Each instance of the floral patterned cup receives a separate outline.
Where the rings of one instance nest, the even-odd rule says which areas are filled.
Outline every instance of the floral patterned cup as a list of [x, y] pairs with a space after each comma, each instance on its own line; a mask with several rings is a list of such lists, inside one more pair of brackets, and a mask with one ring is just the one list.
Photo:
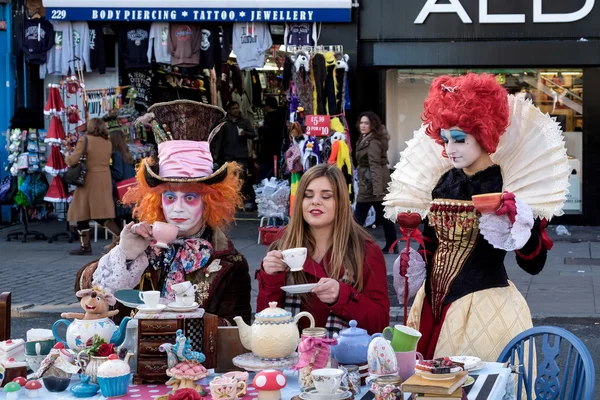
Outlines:
[[315, 387], [319, 394], [333, 394], [337, 392], [341, 384], [342, 379], [344, 374], [343, 370], [332, 368], [325, 368], [321, 369], [313, 370], [311, 374], [313, 378], [313, 382]]
[[213, 399], [226, 400], [233, 400], [243, 396], [246, 391], [246, 383], [242, 381], [233, 378], [225, 377], [217, 377], [210, 382], [210, 389], [211, 395]]

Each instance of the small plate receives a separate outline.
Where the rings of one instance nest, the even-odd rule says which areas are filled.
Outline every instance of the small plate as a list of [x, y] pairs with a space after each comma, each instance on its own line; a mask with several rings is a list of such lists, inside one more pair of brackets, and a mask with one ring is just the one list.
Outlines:
[[309, 293], [311, 292], [313, 288], [317, 286], [316, 282], [315, 284], [302, 284], [296, 285], [282, 286], [281, 289], [288, 293], [292, 294], [296, 294]]
[[352, 392], [342, 389], [338, 389], [337, 393], [329, 394], [321, 394], [315, 389], [309, 389], [309, 390], [300, 394], [300, 399], [305, 400], [341, 400], [350, 399], [352, 396]]
[[181, 306], [176, 304], [176, 302], [172, 302], [167, 305], [169, 309], [178, 312], [190, 312], [195, 310], [199, 308], [199, 304], [196, 302], [189, 306]]
[[485, 362], [482, 361], [474, 367], [469, 369], [468, 368], [468, 372], [472, 372], [481, 370], [482, 369], [486, 367]]
[[124, 305], [131, 308], [136, 308], [139, 306], [144, 304], [139, 297], [140, 290], [127, 289], [125, 290], [119, 290], [115, 291], [114, 295], [117, 300]]
[[453, 357], [449, 357], [451, 361], [460, 363], [464, 364], [464, 366], [465, 370], [469, 370], [472, 368], [474, 368], [482, 362], [480, 358], [471, 356], [451, 356]]
[[159, 313], [166, 309], [166, 305], [162, 304], [159, 304], [155, 307], [149, 307], [144, 304], [143, 304], [136, 307], [139, 311], [152, 314], [155, 313]]
[[418, 370], [415, 370], [415, 374], [429, 380], [438, 380], [436, 381], [445, 380], [450, 380], [455, 378], [462, 370], [456, 372], [443, 374], [435, 374]]
[[463, 383], [462, 387], [467, 387], [473, 384], [475, 381], [474, 377], [470, 376], [468, 376], [466, 381]]

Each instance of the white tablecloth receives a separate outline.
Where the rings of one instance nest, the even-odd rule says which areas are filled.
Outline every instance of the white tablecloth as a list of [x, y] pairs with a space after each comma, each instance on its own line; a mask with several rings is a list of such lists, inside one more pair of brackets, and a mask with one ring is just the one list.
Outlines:
[[[510, 400], [515, 398], [511, 395], [507, 395], [507, 389], [515, 385], [511, 382], [509, 382], [510, 372], [509, 368], [503, 368], [502, 364], [498, 363], [486, 363], [486, 368], [473, 373], [481, 377], [473, 385], [468, 396], [468, 400], [479, 400], [478, 395], [485, 380], [485, 376], [491, 374], [499, 374], [498, 378], [490, 394], [486, 399], [493, 400]], [[285, 372], [288, 377], [288, 384], [282, 391], [281, 400], [288, 400], [301, 392], [298, 387], [297, 374], [292, 374], [290, 370]], [[75, 399], [68, 389], [60, 393], [51, 393], [42, 388], [40, 389], [38, 399], [42, 400], [51, 399], [65, 400]], [[363, 386], [360, 395], [355, 397], [355, 400], [359, 400], [368, 392], [368, 388]], [[27, 399], [25, 389], [20, 389], [18, 399]], [[100, 394], [87, 399], [100, 400], [106, 399]], [[0, 400], [6, 399], [6, 393], [0, 390]], [[73, 377], [71, 385], [79, 383], [78, 377]], [[410, 394], [405, 394], [405, 399], [409, 398]], [[212, 377], [206, 379], [209, 381]]]

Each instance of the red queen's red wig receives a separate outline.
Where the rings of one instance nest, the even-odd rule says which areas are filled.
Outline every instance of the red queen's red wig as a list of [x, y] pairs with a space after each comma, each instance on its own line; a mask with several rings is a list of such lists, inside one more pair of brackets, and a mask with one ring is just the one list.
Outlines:
[[456, 126], [465, 132], [474, 136], [480, 145], [489, 153], [495, 152], [501, 136], [509, 125], [509, 112], [507, 92], [502, 86], [497, 83], [494, 75], [469, 73], [463, 76], [442, 76], [434, 80], [431, 86], [428, 97], [425, 101], [422, 119], [427, 126], [426, 133], [439, 144], [444, 146], [444, 142], [441, 136], [441, 129], [448, 129]]

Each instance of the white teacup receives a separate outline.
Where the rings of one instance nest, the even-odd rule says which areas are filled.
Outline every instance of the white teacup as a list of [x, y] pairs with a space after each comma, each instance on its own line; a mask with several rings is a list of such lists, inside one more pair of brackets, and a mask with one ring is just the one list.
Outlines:
[[322, 368], [324, 369], [313, 370], [311, 374], [313, 378], [314, 385], [319, 394], [333, 394], [337, 392], [341, 384], [344, 373], [342, 370], [333, 368]]
[[139, 297], [144, 303], [147, 307], [151, 308], [155, 308], [158, 306], [160, 299], [160, 291], [145, 291], [139, 293]]
[[177, 306], [190, 306], [194, 303], [195, 297], [196, 296], [181, 295], [177, 295], [176, 293], [175, 298], [175, 302]]
[[[191, 293], [193, 294], [197, 289], [197, 285], [193, 285], [190, 281], [185, 281], [183, 282], [172, 285], [172, 288], [175, 293], [175, 294], [179, 294], [181, 295]], [[193, 290], [189, 289], [193, 288]]]
[[288, 249], [281, 252], [283, 256], [283, 261], [289, 266], [291, 271], [295, 272], [303, 270], [303, 266], [307, 256], [307, 248], [295, 248], [291, 249]]

